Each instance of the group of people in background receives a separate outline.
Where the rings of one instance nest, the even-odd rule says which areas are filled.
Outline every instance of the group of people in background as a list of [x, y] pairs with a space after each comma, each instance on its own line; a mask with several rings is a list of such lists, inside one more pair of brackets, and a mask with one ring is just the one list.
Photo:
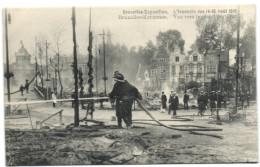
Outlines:
[[[25, 89], [27, 94], [28, 92], [29, 94], [29, 88], [30, 82], [29, 84], [28, 80], [26, 80], [25, 85], [24, 87], [22, 83], [19, 89], [21, 93], [22, 97], [24, 94], [23, 93]], [[55, 90], [52, 94], [53, 106], [54, 107], [56, 107], [57, 99], [56, 94], [57, 94]]]
[[[208, 93], [201, 91], [197, 98], [197, 104], [199, 111], [198, 110], [198, 115], [203, 115], [206, 110], [208, 105], [209, 105], [211, 113], [211, 115], [215, 115], [215, 111], [220, 108], [226, 107], [227, 101], [227, 97], [220, 92], [222, 91], [212, 91]], [[172, 109], [173, 111], [173, 116], [177, 115], [177, 111], [179, 107], [179, 99], [175, 92], [171, 91], [170, 97], [168, 101], [169, 105], [168, 112], [169, 115], [171, 112]], [[249, 92], [245, 93], [241, 93], [239, 97], [240, 103], [241, 101], [241, 107], [244, 108], [244, 102], [247, 101], [247, 106], [251, 105], [250, 104], [250, 97], [251, 97]], [[161, 101], [161, 112], [165, 112], [167, 109], [167, 97], [164, 92], [162, 92]], [[189, 107], [188, 103], [190, 99], [188, 94], [186, 93], [185, 92], [183, 99], [183, 109], [188, 111]]]
[[[169, 115], [171, 114], [171, 110], [173, 110], [173, 116], [178, 114], [177, 113], [179, 103], [179, 99], [175, 92], [173, 91], [171, 91], [170, 97], [168, 101], [169, 105], [168, 113]], [[165, 94], [164, 93], [163, 91], [162, 93], [161, 99], [162, 105], [162, 112], [165, 112], [167, 109], [167, 98]], [[188, 103], [187, 104], [188, 106]]]

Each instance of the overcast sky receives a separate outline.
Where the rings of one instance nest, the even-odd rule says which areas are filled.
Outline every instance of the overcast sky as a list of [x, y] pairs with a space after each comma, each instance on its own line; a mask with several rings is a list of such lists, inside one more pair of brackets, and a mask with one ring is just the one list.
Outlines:
[[[112, 35], [112, 42], [115, 43], [125, 44], [129, 48], [132, 46], [144, 46], [148, 40], [152, 40], [155, 44], [156, 35], [161, 31], [166, 31], [170, 29], [176, 29], [180, 31], [185, 42], [185, 52], [189, 50], [191, 45], [195, 40], [198, 33], [195, 24], [195, 19], [174, 19], [173, 12], [177, 10], [220, 9], [236, 9], [238, 6], [173, 6], [171, 7], [163, 6], [161, 7], [134, 7], [92, 8], [92, 28], [94, 35], [102, 33], [103, 29], [107, 32], [109, 30]], [[46, 40], [47, 39], [51, 44], [48, 51], [50, 55], [54, 53], [55, 43], [53, 32], [56, 31], [61, 32], [61, 41], [63, 41], [61, 48], [61, 54], [72, 54], [73, 50], [71, 13], [72, 13], [71, 8], [24, 8], [14, 9], [8, 9], [8, 11], [11, 15], [11, 24], [8, 25], [9, 45], [10, 62], [14, 62], [14, 53], [19, 49], [21, 39], [23, 42], [25, 47], [32, 56], [34, 54], [35, 46], [35, 37]], [[79, 7], [81, 8], [76, 8], [76, 25], [77, 41], [80, 53], [87, 54], [89, 19], [89, 8]], [[118, 15], [123, 15], [123, 10], [131, 11], [136, 10], [167, 10], [168, 14], [168, 20], [120, 20]], [[247, 22], [255, 16], [255, 8], [252, 6], [241, 6], [240, 10]], [[98, 43], [102, 42], [101, 37], [98, 37]]]

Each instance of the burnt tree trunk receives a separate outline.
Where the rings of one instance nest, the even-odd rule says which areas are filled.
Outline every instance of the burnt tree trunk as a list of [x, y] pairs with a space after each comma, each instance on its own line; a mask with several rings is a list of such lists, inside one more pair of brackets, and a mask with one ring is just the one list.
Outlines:
[[73, 50], [74, 59], [73, 66], [74, 78], [75, 82], [74, 83], [75, 87], [74, 96], [74, 125], [75, 127], [79, 126], [79, 110], [78, 93], [78, 75], [77, 58], [77, 51], [76, 47], [77, 49], [76, 36], [75, 27], [76, 23], [75, 12], [75, 7], [73, 7], [72, 10], [72, 20], [73, 36], [73, 41], [74, 45]]

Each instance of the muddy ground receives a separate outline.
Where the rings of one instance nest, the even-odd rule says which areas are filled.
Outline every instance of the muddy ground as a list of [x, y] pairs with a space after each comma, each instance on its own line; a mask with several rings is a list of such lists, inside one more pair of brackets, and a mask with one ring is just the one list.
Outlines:
[[[200, 163], [253, 163], [258, 162], [258, 151], [257, 114], [255, 110], [248, 109], [247, 114], [247, 119], [242, 119], [231, 122], [226, 121], [226, 110], [220, 112], [221, 118], [224, 122], [220, 125], [216, 125], [216, 117], [211, 117], [208, 110], [205, 116], [197, 116], [197, 110], [178, 110], [178, 117], [172, 117], [166, 113], [160, 113], [160, 111], [151, 111], [152, 115], [174, 129], [170, 129], [160, 126], [156, 123], [142, 111], [133, 111], [134, 128], [130, 129], [118, 129], [116, 126], [117, 122], [110, 119], [115, 114], [113, 110], [97, 110], [94, 119], [105, 123], [103, 125], [92, 123], [81, 122], [80, 127], [75, 128], [69, 123], [73, 122], [73, 110], [63, 106], [64, 111], [63, 116], [64, 125], [53, 128], [45, 125], [42, 129], [32, 130], [28, 118], [20, 119], [6, 119], [6, 165], [10, 166], [17, 165], [77, 165], [100, 164], [174, 164], [183, 163], [187, 164]], [[37, 106], [31, 106], [30, 109], [34, 129], [36, 121], [41, 120], [58, 111], [61, 108], [50, 109], [44, 112], [36, 110]], [[58, 118], [52, 118], [47, 124], [58, 124]], [[85, 113], [81, 112], [80, 117], [83, 118]], [[45, 110], [42, 105], [41, 109]]]

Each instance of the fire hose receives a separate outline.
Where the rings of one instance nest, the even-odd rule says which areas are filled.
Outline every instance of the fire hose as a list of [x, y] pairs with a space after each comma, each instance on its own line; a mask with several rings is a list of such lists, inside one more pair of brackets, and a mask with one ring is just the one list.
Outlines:
[[[193, 131], [188, 129], [186, 130], [187, 129], [182, 129], [176, 128], [166, 125], [162, 123], [151, 115], [151, 114], [145, 107], [142, 103], [141, 100], [136, 98], [137, 99], [135, 99], [140, 106], [145, 112], [148, 116], [149, 116], [156, 122], [160, 125], [169, 129], [177, 130], [182, 131], [188, 131], [191, 133], [189, 134], [199, 135], [203, 135], [217, 138], [222, 139], [224, 138], [221, 136], [216, 135], [208, 134], [193, 132]], [[222, 129], [212, 129], [212, 131], [222, 131]], [[210, 128], [209, 131], [211, 131]]]
[[171, 127], [162, 123], [151, 115], [151, 114], [145, 107], [142, 103], [141, 100], [136, 98], [137, 99], [135, 99], [140, 106], [146, 113], [147, 115], [151, 117], [154, 121], [158, 123], [158, 124], [167, 128], [176, 130], [176, 128]]

